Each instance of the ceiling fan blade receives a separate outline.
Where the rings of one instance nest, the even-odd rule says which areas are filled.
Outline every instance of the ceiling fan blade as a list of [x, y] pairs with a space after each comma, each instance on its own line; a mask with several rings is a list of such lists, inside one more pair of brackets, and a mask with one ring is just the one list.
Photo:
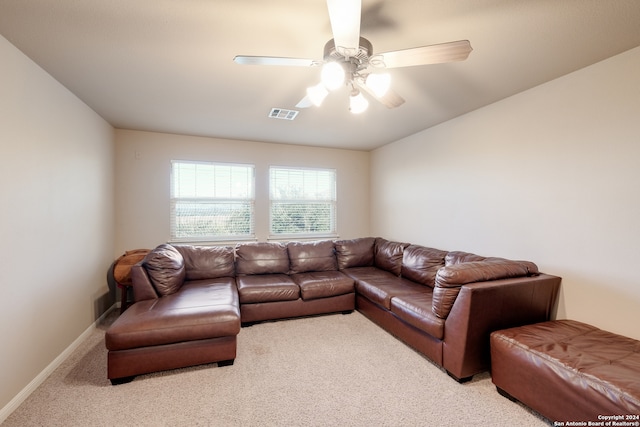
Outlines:
[[361, 0], [327, 0], [329, 14], [336, 50], [340, 53], [353, 51], [352, 55], [356, 54], [359, 47], [361, 11]]
[[296, 108], [308, 108], [314, 105], [308, 96], [306, 96], [303, 98], [296, 104]]
[[298, 58], [277, 57], [255, 56], [249, 56], [239, 55], [234, 57], [234, 62], [243, 65], [267, 65], [290, 66], [294, 66], [311, 67], [320, 65], [323, 62], [310, 59]]
[[398, 107], [403, 104], [405, 100], [395, 92], [390, 89], [382, 96], [378, 96], [369, 88], [365, 84], [357, 83], [359, 88], [367, 92], [370, 96], [390, 109]]
[[465, 60], [472, 50], [469, 40], [462, 40], [458, 41], [407, 49], [382, 53], [374, 56], [381, 57], [386, 68], [406, 67], [411, 66], [459, 61]]

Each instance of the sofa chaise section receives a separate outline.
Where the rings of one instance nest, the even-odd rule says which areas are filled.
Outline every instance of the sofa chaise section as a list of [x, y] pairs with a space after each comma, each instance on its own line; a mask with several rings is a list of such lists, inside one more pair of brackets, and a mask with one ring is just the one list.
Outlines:
[[105, 343], [108, 350], [108, 378], [115, 384], [127, 382], [137, 375], [195, 365], [216, 362], [221, 366], [232, 364], [236, 356], [237, 336], [240, 330], [240, 316], [237, 290], [233, 273], [233, 250], [221, 248], [187, 247], [179, 249], [170, 245], [161, 245], [148, 254], [142, 262], [132, 267], [135, 302], [113, 324], [105, 333]]

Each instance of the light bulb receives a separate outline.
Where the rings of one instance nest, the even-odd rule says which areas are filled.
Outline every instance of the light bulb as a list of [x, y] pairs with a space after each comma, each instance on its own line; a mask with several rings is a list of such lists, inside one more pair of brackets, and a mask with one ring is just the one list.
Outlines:
[[355, 92], [357, 93], [351, 95], [349, 99], [350, 101], [350, 105], [349, 110], [354, 114], [358, 114], [363, 112], [367, 109], [369, 104], [366, 98], [359, 92]]
[[316, 106], [320, 106], [328, 94], [327, 90], [322, 83], [317, 84], [317, 85], [307, 88], [307, 95], [311, 102]]
[[389, 89], [390, 85], [391, 76], [387, 73], [372, 73], [367, 76], [365, 83], [368, 88], [378, 97], [381, 97], [385, 95]]
[[321, 82], [325, 85], [327, 89], [332, 90], [336, 89], [342, 85], [345, 79], [345, 72], [343, 67], [336, 62], [332, 61], [324, 64], [322, 68], [321, 75]]

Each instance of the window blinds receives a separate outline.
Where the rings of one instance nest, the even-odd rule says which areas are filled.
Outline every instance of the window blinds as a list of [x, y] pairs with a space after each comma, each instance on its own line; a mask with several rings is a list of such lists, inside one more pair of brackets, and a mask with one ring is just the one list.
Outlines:
[[173, 161], [171, 175], [171, 240], [222, 240], [254, 237], [254, 167], [250, 165], [242, 165], [196, 162]]

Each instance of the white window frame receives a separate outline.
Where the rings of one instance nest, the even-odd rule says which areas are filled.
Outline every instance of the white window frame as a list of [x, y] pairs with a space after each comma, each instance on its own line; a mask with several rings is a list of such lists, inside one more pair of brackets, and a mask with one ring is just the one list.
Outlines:
[[[276, 240], [283, 239], [301, 239], [334, 238], [338, 236], [337, 231], [337, 170], [327, 168], [312, 168], [285, 166], [270, 166], [269, 171], [269, 231], [270, 239]], [[329, 218], [327, 218], [328, 229], [319, 231], [279, 232], [274, 229], [275, 208], [282, 204], [289, 204], [306, 205], [321, 204], [329, 206]], [[285, 189], [278, 189], [275, 182], [277, 172], [279, 175], [277, 179], [286, 181], [285, 174], [290, 173], [297, 174], [298, 178], [292, 175], [292, 179], [299, 178], [302, 174], [302, 182], [296, 182], [304, 187], [297, 190], [302, 194], [294, 195]], [[328, 175], [330, 180], [329, 184], [318, 190], [318, 174]], [[288, 194], [282, 194], [285, 190]], [[314, 185], [317, 191], [313, 190]]]
[[[171, 160], [170, 196], [170, 242], [210, 242], [255, 240], [255, 166], [251, 164], [223, 163], [198, 161]], [[248, 209], [249, 214], [248, 229], [246, 233], [216, 233], [212, 231], [210, 234], [183, 234], [178, 232], [177, 206], [181, 203], [189, 204], [193, 207], [199, 205], [218, 205], [227, 209], [231, 205], [238, 205], [242, 209]], [[178, 189], [176, 180], [181, 179], [177, 176], [180, 165], [187, 167], [192, 166], [196, 168], [200, 165], [202, 170], [199, 174], [196, 169], [193, 182], [186, 181], [182, 189]], [[234, 185], [233, 177], [233, 171], [251, 175], [239, 181]], [[204, 222], [208, 222], [204, 227], [221, 220], [212, 215]], [[185, 175], [185, 180], [191, 178]]]

